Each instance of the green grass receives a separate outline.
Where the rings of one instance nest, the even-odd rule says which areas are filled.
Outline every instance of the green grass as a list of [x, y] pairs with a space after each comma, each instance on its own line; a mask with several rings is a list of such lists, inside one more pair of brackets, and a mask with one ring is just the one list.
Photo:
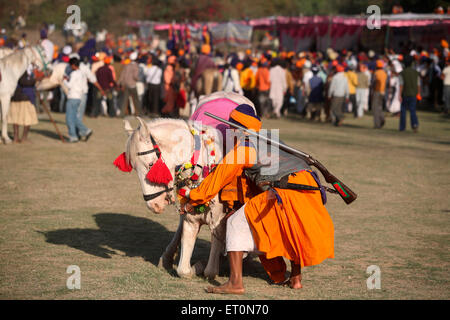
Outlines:
[[[124, 150], [126, 138], [121, 119], [87, 118], [84, 122], [96, 132], [88, 143], [62, 144], [57, 137], [51, 124], [43, 114], [40, 123], [32, 129], [30, 136], [32, 143], [24, 145], [0, 145], [0, 299], [301, 299], [450, 299], [449, 252], [450, 201], [448, 196], [450, 179], [450, 120], [434, 113], [419, 112], [420, 133], [398, 132], [398, 118], [388, 117], [384, 129], [374, 130], [371, 116], [360, 119], [347, 118], [343, 127], [337, 128], [327, 124], [312, 123], [292, 117], [282, 120], [265, 120], [264, 128], [280, 128], [280, 137], [288, 144], [313, 155], [358, 194], [358, 199], [348, 207], [338, 196], [329, 195], [328, 209], [335, 226], [335, 259], [329, 259], [319, 265], [303, 269], [303, 289], [295, 290], [269, 285], [268, 279], [257, 258], [251, 257], [244, 262], [244, 282], [247, 290], [244, 296], [211, 296], [204, 292], [206, 286], [227, 281], [228, 267], [224, 258], [219, 277], [211, 283], [202, 278], [179, 279], [174, 272], [157, 268], [159, 258], [177, 228], [178, 214], [171, 208], [161, 215], [154, 215], [146, 209], [135, 173], [127, 174], [116, 170], [111, 162]], [[204, 226], [197, 241], [192, 263], [208, 258], [210, 235]], [[366, 286], [366, 268], [374, 264], [381, 268], [382, 290], [368, 290]], [[66, 268], [73, 263], [81, 268], [81, 290], [66, 289]], [[63, 134], [67, 135], [63, 114], [53, 114]]]

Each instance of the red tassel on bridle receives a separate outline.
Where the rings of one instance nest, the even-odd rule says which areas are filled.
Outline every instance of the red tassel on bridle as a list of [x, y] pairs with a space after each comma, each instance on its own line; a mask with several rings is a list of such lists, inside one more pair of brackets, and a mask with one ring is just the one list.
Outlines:
[[161, 157], [159, 157], [157, 161], [153, 164], [146, 176], [147, 180], [152, 183], [159, 184], [163, 184], [168, 185], [169, 182], [173, 180], [172, 174], [167, 166], [163, 161]]
[[126, 161], [126, 156], [125, 152], [124, 152], [117, 157], [113, 163], [119, 170], [126, 172], [131, 172], [133, 168], [132, 167], [130, 163]]

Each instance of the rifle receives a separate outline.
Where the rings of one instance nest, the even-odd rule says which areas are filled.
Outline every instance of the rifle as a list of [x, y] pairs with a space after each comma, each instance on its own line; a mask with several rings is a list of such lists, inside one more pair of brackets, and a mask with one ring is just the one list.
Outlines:
[[328, 171], [324, 165], [310, 155], [301, 151], [295, 149], [260, 135], [254, 131], [241, 126], [223, 119], [208, 112], [205, 112], [204, 114], [234, 128], [239, 129], [247, 133], [263, 140], [270, 144], [274, 145], [287, 152], [303, 159], [310, 165], [315, 167], [321, 172], [325, 179], [327, 183], [331, 184], [347, 205], [352, 202], [357, 199], [357, 194], [355, 193], [340, 180]]

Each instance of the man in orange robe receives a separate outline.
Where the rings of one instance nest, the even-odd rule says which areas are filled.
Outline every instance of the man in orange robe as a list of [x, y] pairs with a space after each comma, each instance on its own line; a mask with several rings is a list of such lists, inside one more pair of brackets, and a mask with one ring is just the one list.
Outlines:
[[[291, 261], [291, 272], [289, 280], [290, 288], [301, 289], [301, 267], [319, 264], [327, 258], [334, 258], [334, 229], [332, 221], [322, 201], [320, 190], [296, 190], [275, 188], [275, 192], [271, 190], [262, 192], [246, 200], [245, 205], [235, 212], [227, 221], [226, 248], [230, 265], [230, 280], [219, 287], [208, 287], [207, 291], [211, 293], [225, 293], [240, 294], [244, 293], [242, 274], [242, 261], [244, 252], [257, 252], [264, 268], [274, 283], [280, 284], [285, 283], [286, 265], [283, 256]], [[186, 212], [191, 212], [193, 207], [207, 202], [232, 182], [235, 177], [243, 176], [244, 170], [251, 168], [257, 163], [257, 151], [249, 140], [241, 140], [232, 151], [228, 153], [214, 171], [204, 179], [198, 188], [190, 190], [183, 190], [182, 194], [191, 200], [183, 207]], [[261, 127], [261, 122], [249, 105], [239, 105], [230, 115], [230, 121], [252, 130], [259, 131]], [[309, 169], [293, 173], [288, 178], [289, 183], [301, 184], [315, 187], [319, 187]]]

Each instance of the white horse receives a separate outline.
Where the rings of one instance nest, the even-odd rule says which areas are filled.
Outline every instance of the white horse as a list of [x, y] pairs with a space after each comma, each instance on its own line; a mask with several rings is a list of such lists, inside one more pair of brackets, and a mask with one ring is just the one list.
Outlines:
[[[157, 144], [161, 153], [161, 157], [171, 172], [172, 177], [176, 177], [175, 167], [189, 163], [195, 150], [195, 139], [192, 133], [194, 122], [174, 119], [156, 119], [148, 123], [139, 118], [140, 126], [134, 131], [128, 121], [124, 120], [125, 130], [129, 135], [127, 143], [127, 158], [136, 171], [139, 178], [146, 202], [148, 208], [155, 213], [162, 213], [166, 205], [170, 204], [175, 202], [175, 195], [173, 190], [175, 181], [171, 181], [167, 187], [150, 183], [146, 178], [148, 171], [158, 158], [153, 144]], [[160, 259], [160, 266], [168, 269], [172, 268], [176, 252], [181, 241], [180, 256], [177, 273], [180, 277], [190, 277], [194, 275], [203, 273], [207, 278], [213, 279], [219, 272], [219, 259], [224, 250], [225, 230], [226, 224], [224, 219], [225, 215], [222, 205], [216, 195], [208, 212], [195, 214], [185, 214], [180, 216], [180, 223], [173, 238]], [[198, 233], [202, 224], [207, 224], [211, 231], [211, 247], [208, 262], [205, 268], [199, 263], [191, 267], [190, 261]], [[209, 139], [213, 139], [215, 154], [212, 159], [214, 163], [218, 163], [222, 157], [222, 134], [214, 128], [203, 126], [205, 132], [202, 138], [204, 143]], [[197, 164], [204, 166], [211, 162], [211, 157], [208, 161], [208, 150], [203, 142], [202, 144]]]
[[1, 59], [7, 56], [12, 53], [13, 53], [13, 49], [11, 49], [7, 47], [4, 47], [0, 48], [0, 59]]
[[9, 110], [11, 98], [16, 88], [19, 79], [30, 64], [41, 70], [46, 66], [45, 61], [45, 52], [41, 46], [28, 46], [21, 50], [18, 50], [8, 55], [2, 59], [0, 59], [0, 71], [2, 75], [2, 80], [0, 83], [0, 98], [2, 113], [2, 140], [6, 143], [10, 143], [11, 141], [7, 134], [7, 117]]
[[50, 76], [44, 78], [36, 84], [36, 90], [41, 91], [52, 89], [59, 86], [63, 86], [64, 84], [63, 83], [65, 71], [68, 65], [68, 64], [64, 62], [60, 62], [53, 65], [52, 66], [52, 70]]

